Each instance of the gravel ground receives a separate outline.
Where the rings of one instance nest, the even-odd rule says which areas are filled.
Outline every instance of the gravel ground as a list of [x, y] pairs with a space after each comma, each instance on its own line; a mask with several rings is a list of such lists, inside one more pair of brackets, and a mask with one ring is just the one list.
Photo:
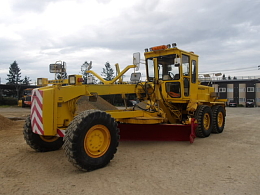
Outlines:
[[[131, 194], [135, 195], [144, 194], [164, 194], [225, 195], [255, 195], [260, 194], [260, 119], [260, 108], [227, 108], [226, 128], [222, 134], [213, 134], [209, 137], [204, 139], [197, 138], [193, 144], [186, 142], [145, 142], [141, 141], [129, 142], [120, 142], [117, 154], [113, 160], [107, 167], [91, 172], [83, 172], [79, 171], [68, 162], [62, 149], [57, 151], [44, 153], [37, 153], [28, 146], [23, 139], [22, 128], [24, 121], [17, 121], [11, 126], [0, 131], [0, 146], [1, 150], [0, 157], [0, 194], [102, 194], [114, 195], [117, 194]], [[29, 114], [30, 109], [15, 107], [9, 108], [0, 108], [0, 114], [6, 117], [24, 117]]]

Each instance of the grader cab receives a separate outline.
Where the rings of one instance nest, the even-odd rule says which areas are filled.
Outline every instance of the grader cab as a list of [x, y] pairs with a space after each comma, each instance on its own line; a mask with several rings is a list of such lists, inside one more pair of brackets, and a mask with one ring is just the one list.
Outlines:
[[[24, 136], [27, 143], [34, 149], [41, 152], [57, 150], [63, 145], [66, 155], [71, 163], [78, 168], [85, 171], [91, 171], [106, 166], [113, 158], [118, 146], [120, 140], [171, 140], [188, 141], [193, 142], [195, 137], [207, 137], [212, 133], [222, 133], [225, 123], [225, 104], [226, 100], [218, 98], [212, 87], [200, 85], [198, 78], [198, 56], [192, 52], [188, 52], [178, 49], [175, 44], [153, 47], [144, 51], [147, 81], [140, 81], [134, 84], [122, 83], [122, 76], [130, 69], [135, 69], [132, 78], [137, 81], [136, 77], [140, 74], [135, 71], [139, 68], [140, 58], [138, 54], [134, 54], [134, 65], [130, 65], [121, 71], [117, 68], [118, 75], [112, 81], [107, 81], [93, 71], [87, 69], [87, 72], [92, 74], [100, 80], [103, 84], [83, 84], [82, 75], [69, 75], [68, 80], [50, 81], [45, 78], [38, 79], [38, 83], [43, 86], [33, 90], [32, 99], [31, 115], [27, 119], [24, 128]], [[89, 101], [95, 101], [98, 95], [121, 94], [124, 96], [131, 93], [135, 93], [140, 103], [129, 109], [104, 111], [96, 110], [87, 110], [77, 114], [76, 111], [76, 102], [82, 96], [89, 96]]]

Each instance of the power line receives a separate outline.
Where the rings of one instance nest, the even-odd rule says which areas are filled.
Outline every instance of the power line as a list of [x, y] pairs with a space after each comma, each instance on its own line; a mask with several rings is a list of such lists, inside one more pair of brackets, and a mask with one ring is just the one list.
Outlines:
[[[256, 70], [257, 67], [255, 66], [251, 66], [253, 67], [239, 68], [232, 69], [228, 69], [224, 70], [226, 69], [219, 70], [207, 71], [208, 72], [204, 71], [201, 73], [210, 73], [223, 72], [238, 71], [242, 71], [246, 70], [251, 71]], [[258, 66], [258, 69], [260, 69], [260, 66]]]

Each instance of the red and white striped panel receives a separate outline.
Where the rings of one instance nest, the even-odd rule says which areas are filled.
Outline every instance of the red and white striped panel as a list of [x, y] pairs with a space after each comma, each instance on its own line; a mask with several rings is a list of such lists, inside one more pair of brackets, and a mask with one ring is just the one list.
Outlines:
[[[32, 101], [31, 108], [31, 121], [32, 129], [35, 134], [44, 135], [43, 120], [42, 108], [43, 106], [43, 91], [42, 91], [38, 89], [34, 89], [32, 92], [32, 96], [31, 103]], [[65, 130], [59, 129], [57, 129], [57, 136], [60, 137], [64, 137], [65, 135]]]
[[43, 125], [42, 111], [43, 99], [43, 91], [42, 91], [38, 89], [33, 89], [31, 99], [32, 104], [31, 105], [31, 123], [33, 132], [37, 134], [42, 135], [44, 134]]
[[65, 131], [67, 130], [57, 129], [57, 136], [60, 137], [64, 137], [65, 135]]

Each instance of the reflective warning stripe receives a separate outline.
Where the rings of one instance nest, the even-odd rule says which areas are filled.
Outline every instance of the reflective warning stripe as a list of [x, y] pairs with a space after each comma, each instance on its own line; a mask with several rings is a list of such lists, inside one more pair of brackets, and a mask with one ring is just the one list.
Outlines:
[[57, 136], [62, 137], [66, 136], [65, 135], [65, 131], [67, 130], [57, 129]]
[[[33, 89], [31, 98], [32, 96], [31, 103], [32, 101], [31, 108], [31, 119], [32, 129], [35, 134], [44, 135], [43, 120], [43, 115], [42, 111], [43, 105], [43, 91], [42, 91], [38, 89]], [[65, 130], [59, 129], [57, 129], [57, 136], [60, 137], [64, 137], [65, 135]]]
[[37, 134], [42, 135], [44, 134], [43, 125], [42, 113], [43, 95], [43, 91], [41, 91], [38, 89], [33, 89], [32, 93], [32, 97], [31, 114], [31, 120], [32, 128], [33, 132]]

